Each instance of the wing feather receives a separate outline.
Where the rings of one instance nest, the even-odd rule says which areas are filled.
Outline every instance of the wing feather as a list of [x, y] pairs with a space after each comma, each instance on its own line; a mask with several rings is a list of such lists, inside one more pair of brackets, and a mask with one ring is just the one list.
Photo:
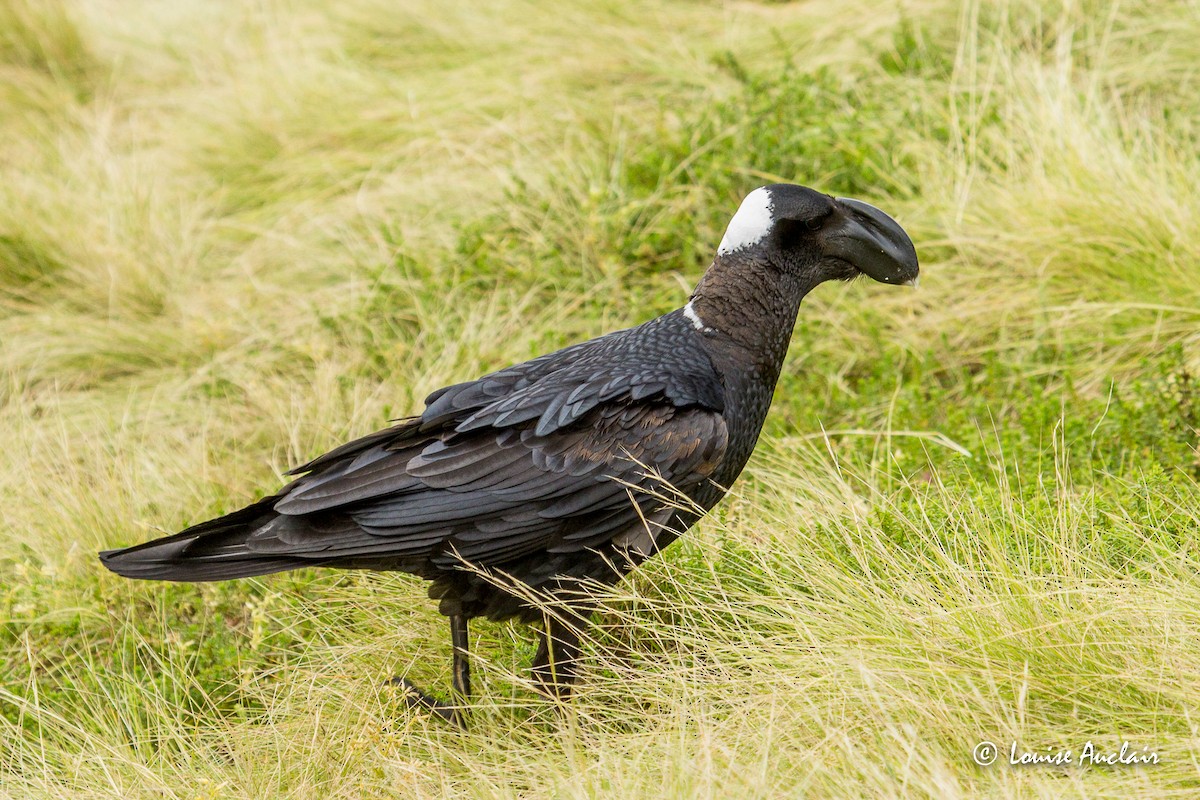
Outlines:
[[342, 447], [305, 465], [312, 470], [285, 489], [273, 507], [280, 517], [253, 534], [253, 549], [271, 555], [426, 557], [438, 563], [463, 558], [488, 566], [540, 550], [563, 552], [597, 546], [621, 536], [644, 543], [647, 519], [659, 517], [668, 484], [687, 495], [712, 475], [727, 446], [723, 388], [711, 364], [686, 323], [678, 330], [665, 327], [667, 316], [634, 330], [618, 332], [430, 394], [423, 415]]

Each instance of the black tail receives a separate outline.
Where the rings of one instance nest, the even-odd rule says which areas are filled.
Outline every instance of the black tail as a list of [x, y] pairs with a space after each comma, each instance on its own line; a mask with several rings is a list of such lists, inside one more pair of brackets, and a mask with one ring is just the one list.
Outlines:
[[271, 496], [225, 516], [199, 524], [176, 534], [124, 549], [104, 551], [99, 554], [100, 560], [111, 571], [129, 578], [192, 582], [212, 581], [254, 576], [316, 565], [318, 560], [252, 553], [245, 544], [251, 533], [265, 525], [278, 516], [273, 507], [279, 496]]

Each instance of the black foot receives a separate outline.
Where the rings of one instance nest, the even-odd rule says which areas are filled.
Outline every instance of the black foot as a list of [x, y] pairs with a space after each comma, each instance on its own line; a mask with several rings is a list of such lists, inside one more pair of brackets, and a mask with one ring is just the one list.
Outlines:
[[394, 677], [387, 682], [391, 685], [397, 685], [403, 688], [403, 700], [409, 708], [429, 711], [447, 722], [465, 730], [466, 724], [462, 709], [455, 705], [435, 698], [420, 690], [406, 678]]

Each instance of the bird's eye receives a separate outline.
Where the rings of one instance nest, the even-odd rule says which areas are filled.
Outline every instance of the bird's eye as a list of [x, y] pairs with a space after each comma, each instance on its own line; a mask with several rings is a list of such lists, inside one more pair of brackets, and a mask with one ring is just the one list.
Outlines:
[[823, 219], [815, 218], [811, 218], [804, 221], [804, 225], [807, 230], [811, 232], [820, 229], [822, 226]]

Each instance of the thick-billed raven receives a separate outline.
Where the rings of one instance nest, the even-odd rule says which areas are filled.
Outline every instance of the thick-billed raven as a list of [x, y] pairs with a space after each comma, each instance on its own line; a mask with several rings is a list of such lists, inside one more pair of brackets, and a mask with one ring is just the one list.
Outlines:
[[[292, 471], [297, 478], [274, 494], [233, 513], [144, 544], [99, 554], [106, 567], [127, 577], [179, 581], [223, 580], [315, 566], [410, 572], [432, 581], [430, 592], [452, 624], [454, 688], [463, 701], [469, 694], [467, 622], [477, 616], [545, 622], [532, 673], [549, 695], [567, 697], [573, 681], [589, 583], [609, 584], [676, 539], [722, 498], [756, 446], [803, 297], [823, 281], [867, 275], [884, 283], [916, 285], [919, 266], [912, 241], [895, 221], [874, 206], [795, 185], [777, 184], [751, 191], [732, 219], [712, 263], [685, 307], [632, 328], [603, 336], [430, 394], [422, 414], [351, 442]], [[456, 707], [423, 694], [405, 682], [416, 701], [450, 720], [460, 719]]]

